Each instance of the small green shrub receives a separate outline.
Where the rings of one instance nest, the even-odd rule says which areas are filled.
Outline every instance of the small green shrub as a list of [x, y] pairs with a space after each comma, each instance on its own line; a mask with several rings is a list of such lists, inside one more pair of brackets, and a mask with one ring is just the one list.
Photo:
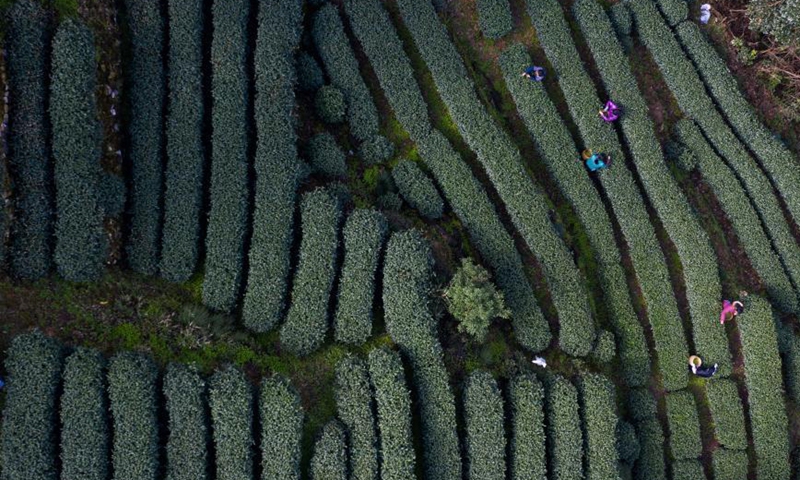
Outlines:
[[513, 18], [511, 12], [510, 5], [507, 0], [477, 0], [477, 7], [479, 24], [482, 32], [485, 37], [493, 40], [498, 39], [510, 33], [513, 28]]
[[620, 421], [617, 426], [617, 449], [619, 458], [627, 464], [632, 466], [639, 457], [641, 448], [637, 436], [635, 427], [630, 423], [624, 421]]
[[386, 162], [388, 160], [393, 156], [395, 149], [393, 143], [387, 138], [377, 134], [375, 137], [362, 143], [359, 148], [358, 155], [364, 165], [369, 166]]
[[308, 92], [315, 92], [324, 85], [325, 79], [321, 68], [313, 56], [305, 52], [302, 52], [297, 55], [296, 64], [296, 72], [298, 84], [301, 90]]
[[337, 124], [343, 122], [346, 108], [344, 96], [340, 90], [333, 86], [327, 85], [320, 88], [317, 92], [315, 98], [315, 109], [320, 119], [327, 124]]
[[347, 166], [345, 162], [345, 156], [339, 147], [333, 135], [327, 132], [323, 132], [312, 137], [309, 141], [307, 147], [309, 158], [313, 171], [332, 177], [341, 177], [347, 175]]
[[609, 363], [616, 355], [616, 347], [614, 334], [606, 330], [602, 330], [595, 341], [592, 353], [592, 357], [597, 361], [603, 363]]
[[484, 339], [492, 320], [496, 318], [510, 319], [512, 313], [505, 305], [503, 294], [491, 283], [488, 271], [468, 258], [464, 258], [459, 268], [444, 291], [444, 296], [449, 312], [459, 321], [458, 330], [469, 334], [479, 341]]
[[392, 170], [392, 176], [395, 183], [405, 201], [413, 208], [419, 211], [422, 216], [432, 220], [438, 219], [442, 216], [444, 208], [444, 203], [439, 193], [431, 180], [414, 162], [407, 160], [401, 160]]

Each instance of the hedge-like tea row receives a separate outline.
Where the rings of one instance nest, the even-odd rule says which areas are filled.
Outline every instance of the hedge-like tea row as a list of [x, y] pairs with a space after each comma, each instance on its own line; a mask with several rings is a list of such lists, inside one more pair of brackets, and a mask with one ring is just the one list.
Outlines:
[[584, 479], [582, 462], [584, 453], [584, 445], [580, 419], [577, 389], [566, 378], [559, 376], [555, 376], [546, 383], [546, 403], [548, 454], [552, 471], [550, 472], [552, 480]]
[[361, 141], [369, 140], [378, 133], [378, 116], [376, 107], [369, 91], [360, 74], [358, 63], [351, 48], [336, 7], [331, 4], [325, 4], [316, 14], [313, 21], [312, 37], [333, 84], [343, 92], [347, 102], [347, 113], [351, 131], [354, 136]]
[[639, 457], [641, 451], [641, 447], [637, 436], [635, 427], [630, 423], [626, 421], [620, 421], [617, 426], [616, 433], [616, 443], [619, 460], [631, 467]]
[[[539, 39], [554, 69], [570, 110], [586, 147], [610, 154], [617, 159], [613, 167], [601, 172], [598, 177], [606, 192], [629, 247], [635, 273], [648, 309], [649, 320], [652, 327], [656, 350], [663, 377], [664, 386], [669, 391], [687, 386], [687, 373], [685, 363], [688, 350], [666, 263], [645, 206], [645, 201], [623, 159], [622, 150], [613, 127], [598, 118], [597, 110], [602, 103], [595, 90], [592, 81], [584, 69], [558, 0], [528, 0], [527, 5]], [[575, 161], [579, 161], [579, 152], [575, 152]]]
[[[673, 480], [696, 480], [705, 478], [705, 476], [702, 465], [699, 460], [693, 459], [688, 459], [686, 460], [682, 460], [672, 463], [673, 475]], [[683, 0], [676, 0], [679, 1], [683, 4]]]
[[675, 26], [687, 19], [688, 13], [688, 3], [684, 0], [657, 0], [658, 7], [666, 19], [670, 26]]
[[114, 480], [156, 480], [159, 471], [158, 454], [158, 429], [156, 384], [158, 376], [158, 369], [149, 357], [131, 352], [124, 352], [110, 359], [107, 376], [110, 411], [113, 418], [113, 436], [112, 459]]
[[516, 108], [537, 144], [540, 155], [562, 191], [573, 207], [583, 226], [596, 258], [603, 279], [601, 283], [618, 340], [621, 366], [627, 385], [640, 386], [645, 384], [650, 374], [650, 362], [643, 330], [632, 305], [620, 252], [616, 245], [611, 221], [605, 209], [596, 208], [603, 201], [585, 173], [583, 165], [575, 159], [576, 147], [554, 104], [548, 97], [545, 89], [520, 76], [520, 69], [532, 61], [522, 45], [514, 44], [506, 49], [499, 58], [506, 84], [516, 104]]
[[512, 427], [510, 477], [514, 480], [545, 480], [547, 468], [544, 423], [544, 390], [538, 379], [532, 375], [519, 375], [510, 382], [510, 396]]
[[655, 400], [647, 388], [638, 388], [630, 391], [628, 397], [628, 410], [635, 421], [635, 425], [638, 435], [640, 450], [639, 458], [636, 463], [634, 471], [635, 480], [666, 480], [664, 452], [664, 432], [657, 418], [657, 410]]
[[442, 216], [444, 208], [444, 202], [439, 194], [430, 178], [424, 173], [416, 163], [405, 159], [399, 162], [392, 170], [392, 177], [400, 192], [404, 200], [413, 208], [419, 211], [422, 216], [432, 220], [438, 219]]
[[[795, 285], [800, 284], [800, 249], [794, 241], [769, 181], [717, 111], [693, 65], [686, 57], [674, 36], [650, 1], [640, 0], [631, 0], [629, 4], [635, 16], [640, 38], [650, 51], [666, 82], [682, 110], [696, 121], [708, 139], [736, 172], [741, 182], [745, 187], [790, 275]], [[782, 298], [780, 305], [783, 310], [797, 311], [799, 307], [796, 296], [792, 298]]]
[[286, 378], [279, 376], [275, 376], [264, 381], [261, 388], [259, 406], [259, 417], [261, 426], [260, 445], [262, 461], [262, 480], [300, 480], [301, 445], [304, 415], [298, 394]]
[[325, 82], [324, 74], [321, 67], [313, 56], [306, 52], [300, 52], [296, 59], [295, 67], [298, 86], [302, 91], [309, 92], [315, 92], [321, 88]]
[[301, 5], [293, 0], [281, 0], [275, 4], [264, 0], [260, 3], [255, 57], [255, 109], [256, 147], [254, 165], [256, 177], [254, 193], [253, 226], [250, 249], [248, 253], [249, 269], [242, 313], [243, 323], [254, 331], [265, 332], [277, 325], [283, 315], [287, 296], [297, 183], [301, 172], [301, 164], [297, 157], [294, 112], [295, 105], [294, 88], [296, 77], [292, 55], [298, 44], [300, 33]]
[[790, 477], [789, 452], [789, 426], [784, 403], [784, 392], [780, 359], [772, 308], [765, 299], [749, 297], [745, 301], [745, 311], [737, 317], [741, 338], [747, 391], [754, 449], [757, 459], [758, 478], [785, 479]]
[[344, 260], [340, 276], [337, 308], [335, 316], [335, 341], [357, 345], [363, 344], [371, 336], [373, 316], [372, 308], [374, 300], [376, 275], [382, 247], [388, 230], [386, 218], [380, 213], [374, 210], [357, 209], [350, 214], [343, 229], [344, 247]]
[[102, 273], [106, 253], [102, 211], [99, 204], [97, 189], [101, 171], [100, 163], [102, 138], [95, 104], [96, 66], [93, 34], [86, 26], [73, 20], [61, 23], [53, 40], [49, 116], [52, 127], [52, 134], [57, 217], [55, 228], [56, 243], [54, 261], [61, 276], [70, 281], [95, 281]]
[[312, 137], [307, 143], [308, 157], [310, 163], [313, 171], [331, 177], [344, 177], [347, 173], [347, 168], [345, 155], [339, 147], [333, 135], [328, 132], [323, 132]]
[[253, 395], [250, 383], [241, 371], [231, 366], [215, 372], [209, 379], [209, 399], [215, 455], [214, 462], [217, 480], [235, 480], [253, 478], [253, 437], [252, 433], [253, 417]]
[[572, 356], [584, 356], [588, 354], [594, 339], [594, 325], [582, 276], [575, 264], [573, 257], [549, 220], [547, 199], [530, 178], [519, 150], [508, 135], [500, 128], [480, 102], [469, 74], [431, 2], [415, 0], [399, 0], [398, 5], [405, 23], [430, 71], [436, 87], [466, 143], [474, 151], [497, 191], [522, 239], [537, 258], [545, 276], [555, 309], [559, 318], [559, 347]]
[[432, 289], [432, 253], [429, 246], [417, 230], [392, 234], [387, 246], [383, 282], [383, 303], [385, 311], [386, 328], [391, 337], [408, 355], [412, 365], [422, 427], [426, 478], [435, 480], [461, 477], [461, 462], [456, 425], [455, 401], [448, 382], [448, 374], [444, 364], [442, 349], [437, 337], [437, 323], [429, 308], [429, 295]]
[[52, 181], [48, 160], [49, 156], [46, 127], [46, 106], [45, 66], [49, 40], [49, 15], [38, 0], [21, 0], [11, 5], [8, 14], [7, 52], [8, 56], [9, 120], [8, 158], [14, 187], [14, 221], [11, 227], [10, 267], [13, 274], [21, 279], [35, 279], [45, 276], [51, 267], [51, 247], [53, 198], [49, 188]]
[[[616, 38], [608, 33], [613, 27], [602, 7], [595, 0], [582, 0], [573, 5], [574, 13], [593, 56], [602, 80], [610, 96], [624, 107], [624, 114], [619, 122], [636, 169], [646, 192], [666, 231], [676, 248], [682, 263], [682, 270], [692, 322], [696, 353], [719, 364], [720, 374], [726, 375], [731, 371], [732, 365], [725, 331], [709, 320], [718, 313], [718, 300], [722, 294], [716, 258], [709, 240], [682, 191], [667, 168], [660, 145], [654, 134], [655, 126], [649, 116], [649, 108], [639, 90], [628, 59]], [[685, 6], [684, 0], [673, 0]]]
[[468, 377], [464, 391], [464, 405], [466, 428], [467, 471], [470, 479], [502, 480], [506, 479], [506, 460], [505, 456], [506, 446], [506, 441], [504, 429], [504, 409], [502, 395], [495, 380], [490, 373], [483, 371], [476, 371]]
[[747, 453], [743, 451], [739, 451], [722, 449], [718, 449], [713, 453], [712, 462], [715, 480], [741, 480], [744, 472], [748, 471], [748, 460]]
[[411, 401], [400, 356], [396, 352], [385, 349], [376, 349], [369, 352], [368, 362], [370, 379], [374, 392], [377, 417], [377, 424], [380, 440], [380, 479], [385, 480], [412, 480], [416, 478], [415, 471], [416, 460], [412, 437]]
[[348, 480], [347, 459], [348, 456], [344, 426], [337, 420], [332, 420], [324, 426], [314, 446], [314, 452], [311, 459], [310, 472], [310, 480]]
[[690, 151], [706, 182], [710, 186], [731, 224], [752, 265], [765, 285], [770, 296], [782, 305], [791, 305], [795, 300], [796, 295], [791, 282], [762, 225], [760, 218], [750, 202], [736, 175], [716, 153], [703, 136], [699, 129], [693, 121], [685, 119], [676, 123], [676, 131], [681, 141]]
[[699, 457], [702, 449], [699, 420], [694, 398], [690, 391], [670, 392], [666, 397], [667, 414], [671, 436], [670, 443], [673, 457], [677, 459], [689, 459]]
[[291, 352], [297, 355], [307, 355], [317, 349], [324, 341], [329, 327], [328, 306], [335, 275], [336, 260], [339, 241], [338, 236], [339, 225], [342, 212], [337, 200], [325, 189], [318, 189], [303, 195], [301, 203], [302, 238], [292, 294], [292, 302], [280, 334], [281, 344]]
[[[206, 256], [203, 289], [203, 303], [213, 309], [231, 312], [237, 304], [242, 276], [243, 251], [248, 218], [248, 125], [246, 113], [249, 102], [248, 83], [245, 66], [247, 57], [247, 28], [250, 4], [244, 0], [225, 1], [215, 0], [212, 7], [213, 21], [213, 35], [211, 52], [213, 105], [212, 112], [212, 138], [211, 175], [209, 191], [210, 201], [206, 239]], [[255, 223], [254, 231], [258, 232], [262, 223]]]
[[524, 273], [522, 261], [510, 235], [506, 232], [492, 203], [468, 166], [440, 132], [431, 129], [427, 107], [414, 76], [412, 67], [385, 9], [377, 2], [366, 0], [348, 0], [345, 5], [353, 30], [372, 66], [398, 120], [416, 142], [421, 156], [425, 161], [483, 258], [495, 271], [495, 277], [512, 312], [516, 338], [524, 348], [536, 352], [546, 348], [552, 337], [547, 323], [536, 302], [531, 286]]
[[187, 281], [197, 268], [200, 243], [200, 228], [203, 203], [203, 181], [206, 153], [203, 148], [203, 119], [206, 112], [203, 105], [202, 73], [203, 0], [169, 0], [168, 5], [169, 33], [168, 69], [169, 100], [166, 125], [166, 167], [164, 183], [164, 214], [160, 266], [160, 275], [171, 281]]
[[108, 406], [105, 394], [105, 373], [106, 361], [98, 352], [80, 347], [65, 360], [63, 375], [63, 391], [60, 402], [61, 437], [60, 448], [61, 469], [60, 478], [64, 480], [105, 480], [108, 476], [110, 464], [109, 451], [109, 443]]
[[675, 29], [684, 50], [695, 65], [697, 72], [704, 81], [710, 93], [734, 130], [744, 142], [755, 154], [786, 203], [788, 209], [795, 219], [800, 219], [800, 196], [797, 192], [797, 185], [800, 185], [800, 173], [785, 160], [794, 154], [761, 123], [753, 107], [749, 104], [740, 91], [736, 80], [712, 46], [703, 36], [698, 27], [693, 22], [684, 22]]
[[55, 480], [57, 476], [56, 467], [57, 417], [56, 394], [59, 386], [63, 360], [60, 345], [39, 332], [15, 337], [7, 353], [5, 366], [9, 376], [5, 404], [3, 411], [3, 424], [0, 433], [0, 477], [4, 480]]
[[130, 149], [129, 153], [131, 168], [130, 217], [130, 232], [127, 244], [128, 262], [131, 268], [141, 273], [150, 275], [155, 274], [158, 268], [161, 233], [161, 205], [163, 163], [162, 152], [163, 142], [162, 133], [165, 75], [162, 54], [164, 38], [164, 21], [158, 4], [145, 0], [124, 0], [131, 47], [129, 68], [126, 72], [126, 90], [129, 97], [130, 115], [128, 133]]
[[179, 364], [170, 364], [164, 375], [163, 390], [168, 418], [168, 426], [169, 430], [166, 447], [166, 480], [203, 480], [208, 478], [208, 454], [207, 450], [209, 421], [206, 412], [207, 399], [206, 382], [195, 368]]
[[618, 3], [609, 8], [609, 16], [613, 24], [618, 37], [629, 37], [633, 31], [633, 20], [630, 11], [624, 3]]
[[616, 409], [616, 394], [614, 384], [606, 378], [597, 374], [587, 374], [581, 378], [578, 384], [582, 422], [584, 432], [587, 461], [586, 462], [587, 469], [585, 479], [590, 480], [604, 480], [621, 479], [617, 466], [618, 455], [615, 441], [618, 421]]
[[715, 431], [715, 437], [722, 446], [729, 449], [739, 449], [743, 450], [747, 448], [747, 440], [743, 407], [736, 383], [732, 380], [720, 379], [713, 382], [707, 382], [706, 388]]
[[476, 5], [479, 23], [481, 30], [486, 38], [493, 39], [498, 39], [510, 33], [513, 28], [513, 18], [508, 0], [477, 0]]
[[347, 429], [349, 442], [349, 466], [350, 478], [354, 480], [376, 480], [378, 473], [378, 466], [377, 443], [374, 417], [372, 413], [370, 387], [366, 364], [361, 360], [355, 357], [349, 357], [339, 362], [336, 368], [336, 401], [338, 417]]
[[785, 386], [789, 397], [796, 402], [800, 399], [800, 338], [795, 334], [791, 325], [786, 325], [778, 323], [778, 339], [779, 351], [782, 357], [785, 374]]

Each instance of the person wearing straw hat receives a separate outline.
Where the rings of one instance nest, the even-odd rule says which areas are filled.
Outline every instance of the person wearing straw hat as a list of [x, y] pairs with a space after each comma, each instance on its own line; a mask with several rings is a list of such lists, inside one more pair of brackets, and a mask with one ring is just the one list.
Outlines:
[[705, 378], [710, 378], [717, 372], [718, 368], [718, 364], [715, 363], [713, 366], [704, 366], [701, 358], [697, 355], [693, 355], [689, 357], [689, 365], [691, 370], [694, 375]]

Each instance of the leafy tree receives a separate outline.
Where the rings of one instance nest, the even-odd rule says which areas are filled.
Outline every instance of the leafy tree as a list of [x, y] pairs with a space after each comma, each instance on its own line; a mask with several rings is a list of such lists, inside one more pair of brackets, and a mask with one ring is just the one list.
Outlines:
[[443, 293], [450, 313], [459, 321], [458, 329], [471, 335], [480, 341], [485, 337], [492, 319], [497, 318], [510, 319], [511, 311], [506, 307], [503, 294], [490, 280], [490, 273], [483, 267], [476, 264], [469, 258], [464, 258], [460, 267]]

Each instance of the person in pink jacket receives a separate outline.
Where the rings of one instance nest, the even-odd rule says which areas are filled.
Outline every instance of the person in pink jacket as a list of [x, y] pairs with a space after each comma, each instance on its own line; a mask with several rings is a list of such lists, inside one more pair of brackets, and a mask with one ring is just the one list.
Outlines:
[[732, 303], [727, 300], [723, 300], [723, 308], [720, 315], [720, 323], [723, 324], [728, 320], [733, 317], [734, 317], [743, 312], [744, 308], [743, 304], [739, 301], [735, 301]]

